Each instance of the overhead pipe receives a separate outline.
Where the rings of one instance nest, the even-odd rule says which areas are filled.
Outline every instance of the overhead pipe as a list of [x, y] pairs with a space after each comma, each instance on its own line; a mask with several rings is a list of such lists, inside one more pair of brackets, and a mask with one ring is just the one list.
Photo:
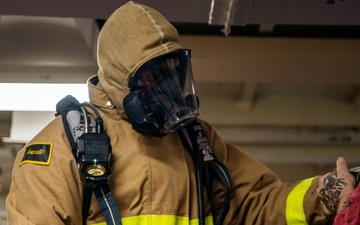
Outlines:
[[211, 25], [224, 25], [224, 29], [221, 31], [226, 35], [224, 36], [229, 36], [231, 32], [231, 30], [232, 20], [235, 12], [235, 8], [237, 0], [228, 0], [220, 1], [212, 0], [210, 10], [208, 23]]

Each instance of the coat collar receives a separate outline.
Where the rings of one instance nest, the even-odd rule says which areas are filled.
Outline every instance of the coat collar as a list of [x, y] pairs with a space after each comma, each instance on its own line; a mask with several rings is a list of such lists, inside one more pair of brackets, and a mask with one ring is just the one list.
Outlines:
[[91, 77], [90, 77], [87, 82], [88, 87], [89, 101], [92, 104], [102, 111], [107, 111], [108, 116], [115, 118], [119, 118], [123, 117], [117, 111], [115, 106], [112, 102], [109, 97], [100, 85], [98, 81], [98, 77], [99, 76], [95, 75]]

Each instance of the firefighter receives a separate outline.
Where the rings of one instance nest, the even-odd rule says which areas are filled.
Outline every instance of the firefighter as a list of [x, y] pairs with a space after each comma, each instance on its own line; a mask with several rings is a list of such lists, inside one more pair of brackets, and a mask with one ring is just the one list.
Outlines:
[[[72, 151], [63, 121], [65, 116], [58, 116], [41, 130], [18, 154], [14, 166], [12, 183], [6, 204], [9, 225], [17, 225], [49, 224], [53, 225], [74, 224], [119, 224], [120, 219], [124, 225], [175, 225], [216, 224], [223, 209], [224, 196], [226, 185], [215, 177], [210, 188], [198, 189], [198, 173], [192, 157], [178, 132], [196, 121], [200, 124], [216, 157], [228, 170], [231, 181], [229, 204], [225, 219], [222, 224], [252, 225], [259, 224], [331, 224], [336, 213], [338, 205], [334, 204], [331, 212], [324, 211], [323, 206], [326, 194], [320, 197], [319, 185], [320, 177], [309, 178], [290, 184], [282, 183], [278, 177], [265, 166], [247, 155], [233, 145], [225, 143], [210, 124], [198, 117], [198, 105], [194, 90], [190, 57], [192, 52], [180, 45], [177, 30], [157, 11], [147, 6], [130, 1], [119, 8], [110, 16], [102, 28], [98, 39], [98, 74], [88, 78], [89, 102], [94, 110], [89, 109], [95, 117], [101, 118], [105, 135], [110, 138], [93, 139], [92, 135], [79, 137], [80, 143], [77, 154], [81, 156], [89, 146], [99, 145], [104, 146], [107, 153], [111, 152], [111, 176], [107, 177], [108, 189], [101, 189], [92, 196], [88, 210], [84, 210], [84, 203], [87, 199], [84, 186], [84, 179]], [[338, 182], [338, 194], [329, 200], [337, 203], [346, 198], [345, 193], [353, 191], [353, 179], [347, 169], [345, 160], [338, 163], [339, 175], [334, 177], [334, 182]], [[102, 167], [94, 160], [93, 165], [79, 166], [88, 173], [89, 179], [100, 177], [107, 173], [107, 167]], [[108, 209], [109, 205], [116, 205], [116, 210]], [[83, 163], [90, 159], [81, 158]], [[199, 195], [205, 195], [200, 202]]]

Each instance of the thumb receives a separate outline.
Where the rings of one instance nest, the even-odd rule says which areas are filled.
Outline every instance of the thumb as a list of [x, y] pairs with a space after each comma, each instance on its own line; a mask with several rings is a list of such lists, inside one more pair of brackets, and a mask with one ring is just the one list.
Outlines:
[[346, 161], [344, 157], [338, 157], [337, 161], [336, 162], [337, 168], [336, 166], [337, 173], [341, 173], [347, 171], [348, 171], [348, 167]]

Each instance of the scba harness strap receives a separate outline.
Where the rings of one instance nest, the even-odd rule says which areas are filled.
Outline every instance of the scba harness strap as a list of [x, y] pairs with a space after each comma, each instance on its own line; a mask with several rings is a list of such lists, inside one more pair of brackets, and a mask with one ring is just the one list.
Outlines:
[[[108, 225], [122, 225], [121, 218], [115, 200], [107, 183], [107, 181], [111, 173], [110, 166], [111, 147], [109, 137], [103, 133], [103, 123], [101, 118], [95, 107], [87, 103], [80, 104], [74, 97], [68, 95], [56, 105], [56, 116], [61, 115], [64, 126], [72, 151], [80, 172], [84, 181], [84, 189], [82, 215], [82, 219], [83, 225], [85, 225], [89, 211], [92, 193], [94, 193], [99, 204], [103, 212]], [[96, 121], [87, 111], [85, 106], [91, 108], [97, 116]]]
[[[80, 104], [74, 97], [68, 95], [56, 105], [56, 116], [61, 114], [65, 130], [75, 159], [85, 183], [84, 187], [83, 206], [82, 212], [83, 220], [83, 225], [85, 225], [89, 210], [92, 193], [94, 193], [104, 214], [107, 225], [122, 225], [121, 218], [115, 200], [107, 183], [110, 173], [110, 160], [111, 150], [110, 141], [107, 135], [103, 133], [103, 127], [102, 120], [95, 107], [88, 103], [84, 103]], [[177, 132], [184, 145], [192, 157], [196, 168], [196, 175], [198, 199], [199, 225], [205, 225], [204, 202], [202, 190], [204, 180], [210, 197], [212, 182], [213, 179], [220, 179], [225, 186], [223, 207], [217, 220], [214, 225], [222, 225], [229, 210], [230, 201], [231, 181], [229, 171], [216, 157], [200, 124], [196, 120]], [[91, 108], [97, 116], [96, 120], [87, 112], [85, 106]]]

